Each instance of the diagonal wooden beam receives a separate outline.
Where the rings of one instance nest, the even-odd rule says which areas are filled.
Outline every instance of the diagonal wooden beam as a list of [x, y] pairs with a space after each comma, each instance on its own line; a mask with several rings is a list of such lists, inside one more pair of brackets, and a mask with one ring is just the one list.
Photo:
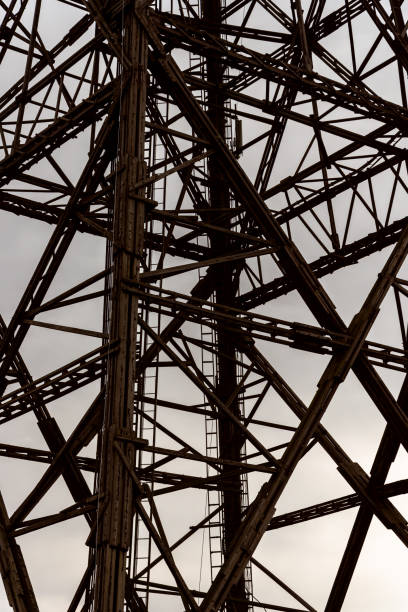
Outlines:
[[[269, 525], [268, 530], [277, 529], [286, 526], [300, 523], [345, 510], [356, 507], [361, 506], [364, 500], [364, 496], [357, 494], [350, 494], [311, 506], [286, 513], [273, 517]], [[398, 495], [403, 495], [408, 493], [408, 479], [405, 479], [393, 482], [378, 488], [378, 494], [387, 497]]]
[[[340, 610], [345, 598], [356, 566], [370, 526], [374, 515], [372, 507], [364, 503], [359, 510], [352, 529], [325, 608], [325, 612], [336, 612]], [[372, 490], [384, 484], [392, 464], [395, 459], [400, 445], [394, 436], [391, 428], [387, 426], [382, 438], [372, 466], [369, 486]], [[408, 376], [406, 376], [397, 400], [408, 414]]]
[[14, 527], [20, 523], [31, 511], [38, 503], [64, 470], [67, 464], [74, 461], [73, 457], [78, 453], [80, 449], [92, 439], [99, 428], [101, 423], [104, 392], [103, 389], [97, 396], [93, 403], [65, 443], [60, 448], [51, 464], [44, 473], [35, 487], [15, 511], [10, 519], [10, 523]]
[[2, 496], [0, 495], [0, 573], [2, 577], [9, 603], [13, 608], [14, 612], [39, 612], [39, 610], [34, 593], [25, 564], [20, 548], [16, 543], [15, 538], [9, 531], [10, 524]]
[[[339, 470], [359, 496], [359, 500], [365, 500], [371, 495], [371, 489], [368, 488], [369, 476], [347, 454], [343, 449], [323, 426], [319, 424], [316, 430], [315, 436], [321, 446], [337, 466]], [[254, 345], [246, 345], [243, 342], [241, 349], [247, 356], [264, 375], [266, 380], [270, 383], [272, 387], [287, 405], [299, 419], [303, 419], [307, 414], [308, 408], [262, 354]], [[379, 520], [382, 520], [381, 508], [377, 508], [377, 503], [371, 496], [370, 501], [373, 512], [377, 514]], [[390, 510], [394, 517], [396, 524], [400, 519], [400, 515]]]

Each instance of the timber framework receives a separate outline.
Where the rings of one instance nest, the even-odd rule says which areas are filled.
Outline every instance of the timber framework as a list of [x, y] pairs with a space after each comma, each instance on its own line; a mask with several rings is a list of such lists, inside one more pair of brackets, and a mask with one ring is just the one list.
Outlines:
[[0, 321], [0, 571], [4, 585], [2, 610], [8, 604], [17, 612], [158, 612], [164, 610], [198, 612], [330, 612], [358, 610], [397, 612], [408, 606], [398, 575], [407, 559], [408, 530], [404, 512], [408, 439], [408, 100], [408, 1], [393, 0], [0, 0], [0, 182], [2, 311]]

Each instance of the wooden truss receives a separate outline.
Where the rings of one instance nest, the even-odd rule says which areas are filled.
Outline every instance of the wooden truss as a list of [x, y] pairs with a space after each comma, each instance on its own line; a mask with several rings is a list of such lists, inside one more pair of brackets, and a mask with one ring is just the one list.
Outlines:
[[[0, 498], [0, 571], [10, 607], [19, 612], [59, 610], [90, 612], [165, 610], [248, 612], [259, 609], [293, 612], [347, 610], [349, 588], [370, 529], [377, 519], [403, 546], [408, 544], [407, 522], [392, 498], [408, 493], [408, 480], [389, 476], [393, 462], [408, 451], [408, 343], [406, 314], [408, 233], [406, 205], [408, 189], [407, 141], [408, 3], [403, 0], [157, 0], [155, 4], [140, 0], [0, 0], [0, 205], [4, 227], [2, 254], [15, 268], [5, 265], [2, 280], [6, 311], [0, 319], [1, 459], [6, 467]], [[78, 539], [78, 553], [69, 560], [76, 570], [76, 585], [53, 609], [47, 601], [56, 557], [66, 555], [56, 535], [54, 554], [48, 548], [50, 530]], [[330, 516], [335, 534], [340, 533], [339, 514], [355, 517], [339, 537], [344, 544], [329, 576], [303, 543], [300, 528], [314, 529], [314, 539], [323, 538], [322, 517]], [[288, 577], [279, 575], [275, 559], [286, 551], [274, 535], [290, 531], [309, 564], [317, 586], [304, 594], [295, 555]], [[347, 405], [349, 383], [381, 428], [371, 466], [363, 445], [372, 425], [342, 415], [337, 398]], [[338, 495], [329, 497], [330, 478], [315, 482], [310, 458], [316, 456], [338, 478]], [[37, 535], [48, 576], [37, 577], [29, 538]], [[336, 427], [344, 428], [360, 439], [357, 458], [337, 438]], [[18, 492], [18, 459], [28, 468], [24, 487]], [[300, 494], [299, 481], [318, 496]], [[81, 521], [81, 537], [72, 527]]]

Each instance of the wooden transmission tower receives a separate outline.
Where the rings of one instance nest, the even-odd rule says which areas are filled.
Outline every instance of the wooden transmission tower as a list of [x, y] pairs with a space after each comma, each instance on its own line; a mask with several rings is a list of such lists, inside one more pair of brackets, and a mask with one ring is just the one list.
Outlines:
[[407, 33], [408, 1], [391, 0], [155, 0], [0, 0], [0, 104], [2, 275], [0, 442], [0, 569], [5, 589], [2, 607], [21, 612], [103, 612], [181, 610], [206, 612], [406, 610], [407, 598], [395, 588], [408, 539], [403, 496], [408, 490], [404, 469], [408, 439], [407, 318], [408, 184]]

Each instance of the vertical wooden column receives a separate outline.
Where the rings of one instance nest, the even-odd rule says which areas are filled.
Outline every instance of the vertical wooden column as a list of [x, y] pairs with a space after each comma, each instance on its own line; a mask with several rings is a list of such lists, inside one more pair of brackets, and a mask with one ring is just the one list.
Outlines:
[[101, 468], [99, 484], [100, 499], [98, 507], [96, 566], [94, 589], [94, 610], [98, 612], [122, 612], [124, 604], [126, 569], [126, 556], [131, 543], [134, 504], [131, 479], [121, 458], [115, 448], [117, 443], [130, 462], [134, 466], [134, 445], [118, 437], [118, 433], [131, 439], [133, 430], [134, 393], [138, 303], [137, 298], [124, 291], [122, 279], [138, 280], [143, 249], [145, 206], [143, 201], [144, 189], [134, 190], [136, 183], [145, 177], [144, 150], [144, 141], [147, 65], [147, 40], [131, 9], [125, 13], [123, 39], [124, 53], [130, 60], [130, 68], [123, 72], [123, 88], [120, 109], [119, 148], [117, 160], [117, 180], [114, 204], [113, 284], [111, 310], [110, 338], [118, 341], [118, 349], [109, 360], [107, 372], [106, 401], [101, 450]]
[[[217, 326], [217, 395], [226, 404], [237, 388], [236, 351], [234, 334], [226, 330], [222, 323]], [[241, 482], [240, 475], [224, 465], [223, 469], [228, 486], [223, 492], [224, 514], [223, 544], [225, 556], [229, 555], [232, 543], [241, 522], [242, 505], [241, 500]], [[209, 198], [212, 211], [211, 223], [230, 229], [230, 218], [227, 212], [231, 205], [228, 178], [223, 171], [216, 156], [211, 156], [208, 161], [209, 187]], [[223, 77], [225, 68], [218, 58], [209, 57], [207, 61], [207, 80], [218, 87], [208, 89], [208, 115], [218, 132], [225, 140], [226, 132], [225, 96], [222, 91]], [[222, 412], [219, 416], [219, 452], [222, 459], [240, 461], [241, 449], [244, 442], [241, 430], [227, 417]], [[234, 266], [230, 261], [216, 265], [216, 282], [215, 301], [220, 304], [234, 306], [237, 289], [237, 284], [234, 280]], [[216, 35], [221, 35], [217, 30], [221, 24], [221, 0], [202, 0], [203, 18], [215, 29]], [[211, 236], [211, 246], [215, 256], [223, 256], [232, 249], [230, 235], [218, 233]], [[232, 589], [231, 594], [235, 599], [245, 600], [245, 581], [243, 576]], [[226, 607], [228, 612], [245, 612], [249, 609], [246, 603], [235, 602], [227, 602]], [[236, 417], [240, 417], [239, 401], [237, 396], [228, 407]], [[215, 214], [213, 209], [219, 209], [219, 213]]]

